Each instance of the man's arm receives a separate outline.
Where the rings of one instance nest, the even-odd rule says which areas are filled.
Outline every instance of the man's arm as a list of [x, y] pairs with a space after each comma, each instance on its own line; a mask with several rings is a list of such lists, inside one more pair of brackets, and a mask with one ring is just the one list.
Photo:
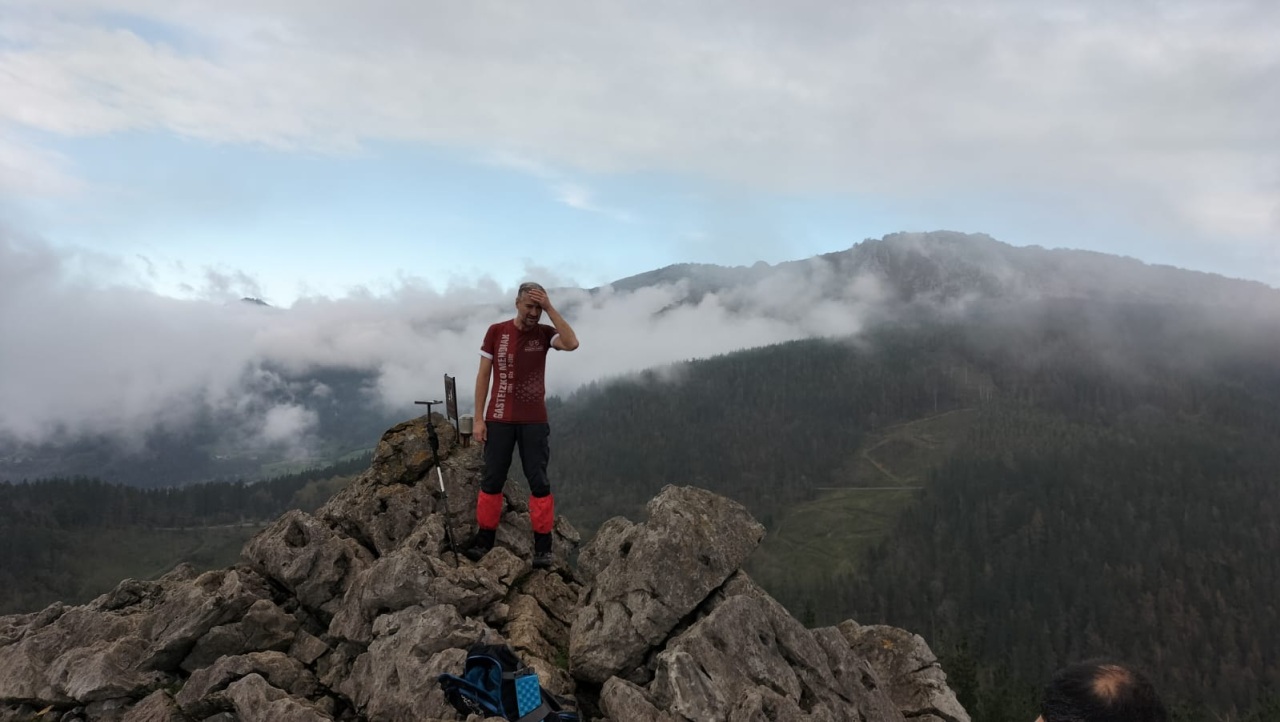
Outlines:
[[481, 444], [487, 440], [487, 428], [484, 420], [491, 376], [492, 362], [490, 358], [482, 356], [480, 362], [475, 385], [475, 415], [473, 427], [473, 435]]
[[573, 329], [554, 307], [544, 291], [534, 290], [529, 292], [529, 298], [542, 307], [557, 332], [557, 337], [553, 340], [552, 345], [556, 349], [564, 351], [573, 351], [579, 347], [579, 342]]

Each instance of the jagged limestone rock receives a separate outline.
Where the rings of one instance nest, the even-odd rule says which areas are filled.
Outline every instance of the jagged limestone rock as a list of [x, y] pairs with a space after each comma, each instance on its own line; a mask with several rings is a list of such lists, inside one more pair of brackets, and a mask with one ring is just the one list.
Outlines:
[[772, 598], [745, 594], [727, 598], [709, 614], [672, 640], [655, 659], [655, 677], [649, 689], [658, 706], [691, 720], [734, 720], [755, 718], [809, 720], [902, 720], [902, 716], [882, 692], [868, 688], [859, 680], [834, 675], [829, 652]]
[[349, 698], [371, 719], [417, 719], [442, 715], [450, 708], [435, 680], [443, 672], [460, 673], [468, 646], [491, 635], [492, 631], [478, 621], [464, 618], [450, 605], [436, 605], [429, 608], [416, 606], [377, 618], [373, 630], [375, 637], [367, 651], [354, 660], [350, 673], [337, 687], [337, 691]]
[[581, 550], [577, 562], [578, 576], [586, 583], [592, 583], [597, 575], [602, 571], [615, 559], [623, 556], [622, 548], [630, 549], [632, 538], [640, 531], [641, 527], [623, 517], [614, 517], [604, 522], [590, 543]]
[[519, 653], [526, 653], [542, 660], [567, 662], [570, 626], [581, 587], [556, 573], [547, 571], [535, 571], [523, 580], [517, 591], [510, 596], [505, 614], [503, 631], [510, 645]]
[[52, 703], [87, 702], [123, 697], [139, 698], [171, 681], [179, 663], [211, 628], [239, 618], [257, 601], [268, 595], [266, 583], [251, 572], [233, 569], [208, 572], [192, 580], [144, 582], [125, 580], [114, 590], [81, 607], [67, 608], [58, 604], [36, 615], [27, 615], [25, 628], [12, 619], [3, 627], [12, 643], [0, 646], [0, 699], [46, 700]]
[[[650, 503], [646, 523], [609, 520], [580, 556], [576, 572], [566, 561], [579, 538], [566, 518], [556, 519], [557, 563], [549, 570], [531, 570], [528, 504], [518, 483], [508, 485], [499, 544], [477, 564], [448, 553], [443, 507], [432, 468], [424, 459], [426, 419], [416, 419], [388, 431], [370, 470], [313, 516], [294, 512], [284, 516], [244, 547], [245, 566], [199, 574], [187, 564], [154, 581], [127, 580], [86, 606], [52, 605], [39, 613], [0, 617], [0, 722], [30, 719], [48, 705], [67, 722], [242, 722], [246, 720], [458, 720], [434, 679], [442, 672], [461, 673], [467, 650], [474, 642], [508, 643], [553, 693], [583, 701], [586, 720], [601, 712], [612, 722], [685, 722], [706, 719], [814, 722], [901, 720], [903, 711], [933, 722], [965, 722], [931, 656], [907, 644], [912, 635], [896, 630], [876, 638], [855, 623], [807, 631], [739, 568], [764, 531], [739, 504], [699, 489], [668, 487]], [[481, 446], [448, 449], [453, 432], [441, 422], [442, 464], [450, 491], [450, 515], [460, 539], [470, 533], [480, 469]], [[897, 664], [879, 659], [887, 639], [914, 651]]]
[[269, 599], [259, 599], [252, 604], [240, 621], [211, 628], [208, 633], [199, 639], [194, 648], [180, 665], [188, 673], [210, 665], [221, 657], [259, 651], [288, 650], [293, 643], [300, 626], [296, 619], [285, 612]]
[[[576, 614], [571, 631], [570, 658], [575, 677], [598, 683], [641, 664], [649, 649], [662, 643], [671, 631], [713, 591], [735, 572], [763, 537], [764, 529], [740, 504], [697, 488], [668, 486], [647, 505], [648, 520], [637, 529], [623, 530], [627, 537], [614, 551], [612, 560], [596, 574], [583, 609]], [[595, 553], [590, 543], [586, 552]], [[613, 544], [613, 537], [602, 543]]]
[[285, 514], [273, 524], [248, 542], [242, 552], [242, 558], [255, 569], [290, 591], [301, 604], [328, 619], [335, 613], [353, 579], [373, 562], [373, 554], [353, 540], [340, 535], [321, 521], [301, 511], [293, 510]]
[[376, 555], [391, 553], [414, 531], [425, 517], [436, 512], [438, 488], [426, 479], [413, 485], [399, 484], [388, 485], [361, 483], [373, 475], [367, 471], [364, 476], [338, 493], [319, 513], [322, 521], [358, 541]]
[[[433, 468], [426, 417], [418, 417], [389, 428], [383, 435], [376, 448], [368, 476], [368, 483], [383, 485], [398, 484], [414, 484]], [[436, 423], [435, 427], [439, 441], [439, 457], [443, 462], [456, 448], [456, 432], [450, 423]]]
[[922, 637], [897, 628], [881, 625], [861, 626], [850, 620], [838, 625], [838, 631], [858, 654], [868, 662], [885, 685], [894, 702], [904, 715], [920, 722], [969, 722], [970, 718], [946, 683], [946, 676], [937, 659]]
[[140, 663], [146, 656], [149, 645], [145, 639], [127, 634], [112, 640], [103, 640], [91, 645], [73, 649], [61, 655], [48, 666], [46, 676], [56, 698], [86, 702], [132, 695], [148, 692], [167, 681], [168, 677], [159, 672], [140, 669]]
[[509, 603], [509, 621], [506, 628], [506, 636], [511, 646], [518, 652], [526, 652], [544, 659], [555, 659], [568, 645], [568, 627], [556, 624], [532, 595], [516, 594]]
[[149, 658], [142, 663], [146, 669], [175, 670], [201, 637], [217, 626], [240, 620], [253, 604], [270, 596], [270, 589], [266, 581], [250, 570], [233, 568], [204, 573], [189, 582], [164, 582], [166, 591], [141, 619], [141, 635], [152, 642]]
[[603, 685], [600, 697], [601, 708], [612, 722], [685, 722], [682, 718], [657, 708], [644, 690], [635, 684], [616, 677], [612, 677]]
[[187, 722], [188, 718], [181, 710], [172, 696], [166, 690], [156, 690], [122, 715], [121, 722]]
[[[506, 594], [514, 577], [512, 566], [526, 571], [528, 563], [514, 558], [506, 550], [496, 551], [490, 566], [476, 566], [466, 561], [466, 566], [455, 566], [436, 557], [429, 557], [411, 548], [402, 548], [379, 559], [357, 575], [347, 592], [328, 631], [333, 637], [367, 644], [372, 638], [371, 624], [376, 616], [396, 611], [415, 605], [451, 604], [463, 615], [476, 615]], [[508, 564], [493, 564], [506, 556]]]
[[229, 685], [226, 693], [234, 708], [240, 722], [313, 722], [332, 721], [332, 716], [311, 705], [292, 696], [287, 692], [271, 685], [260, 674], [252, 673]]
[[315, 675], [298, 661], [280, 652], [259, 652], [221, 658], [211, 666], [199, 670], [193, 674], [176, 696], [176, 702], [189, 715], [198, 719], [226, 709], [229, 703], [225, 696], [225, 692], [233, 682], [250, 675], [258, 675], [266, 679], [274, 686], [300, 697], [314, 696], [320, 689]]
[[133, 705], [135, 701], [132, 697], [117, 697], [92, 701], [83, 706], [83, 715], [86, 720], [119, 720]]
[[573, 697], [575, 685], [567, 670], [570, 624], [577, 606], [577, 600], [582, 591], [579, 585], [552, 571], [535, 571], [523, 579], [504, 610], [501, 630], [508, 643], [538, 674], [543, 686], [555, 694]]
[[296, 632], [290, 648], [288, 652], [291, 657], [306, 665], [312, 665], [326, 653], [330, 651], [330, 647], [322, 640], [305, 631]]

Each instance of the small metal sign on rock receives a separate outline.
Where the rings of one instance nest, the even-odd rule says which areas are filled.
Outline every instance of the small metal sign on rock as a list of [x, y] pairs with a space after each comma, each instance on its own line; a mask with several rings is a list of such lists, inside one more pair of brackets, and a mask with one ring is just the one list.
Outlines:
[[445, 374], [444, 379], [446, 395], [446, 404], [447, 418], [457, 421], [459, 417], [457, 408], [456, 381], [455, 377]]

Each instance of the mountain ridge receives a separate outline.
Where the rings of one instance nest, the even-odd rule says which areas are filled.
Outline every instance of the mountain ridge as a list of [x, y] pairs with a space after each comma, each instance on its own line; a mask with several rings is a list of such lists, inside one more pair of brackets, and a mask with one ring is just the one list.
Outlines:
[[[1112, 283], [1121, 274], [1140, 278], [1152, 287], [1129, 297], [1149, 300], [1190, 302], [1186, 294], [1170, 287], [1183, 282], [1235, 306], [1263, 301], [1280, 305], [1280, 290], [1256, 280], [1241, 279], [1164, 264], [1151, 264], [1133, 257], [1065, 247], [1049, 248], [1037, 245], [1014, 246], [982, 233], [934, 231], [917, 233], [901, 232], [863, 241], [843, 250], [778, 263], [728, 267], [709, 264], [676, 264], [617, 280], [608, 286], [628, 290], [665, 283], [689, 282], [701, 293], [722, 291], [766, 277], [769, 273], [805, 269], [820, 260], [847, 274], [869, 271], [895, 282], [908, 297], [926, 289], [912, 286], [923, 278], [902, 278], [903, 263], [933, 261], [932, 275], [937, 279], [963, 272], [965, 280], [1008, 293], [1034, 291], [1042, 295], [1074, 297], [1106, 290], [1107, 283], [1079, 284], [1080, 280], [1107, 280]], [[1059, 273], [1078, 277], [1076, 287], [1049, 283]], [[1019, 271], [1024, 275], [1020, 287], [1001, 283], [1002, 278]], [[956, 292], [982, 290], [957, 286]]]
[[[1222, 313], [1236, 323], [1280, 318], [1280, 292], [1257, 281], [1238, 280], [1091, 251], [1012, 246], [985, 235], [940, 231], [925, 233], [900, 233], [863, 241], [845, 250], [778, 264], [726, 267], [703, 264], [679, 264], [625, 278], [588, 291], [588, 298], [665, 286], [674, 290], [672, 298], [654, 317], [694, 307], [712, 294], [731, 318], [766, 318], [803, 329], [806, 334], [856, 333], [870, 322], [906, 320], [924, 314], [965, 312], [972, 305], [1013, 303], [1042, 298], [1075, 298], [1177, 306], [1195, 313]], [[394, 418], [374, 400], [381, 372], [377, 367], [328, 367], [290, 368], [265, 362], [245, 374], [245, 392], [258, 402], [232, 411], [204, 409], [186, 426], [156, 425], [129, 450], [107, 435], [70, 437], [43, 445], [0, 441], [0, 479], [14, 480], [89, 474], [140, 486], [161, 486], [219, 479], [254, 479], [271, 475], [265, 470], [298, 457], [299, 451], [284, 443], [246, 445], [249, 440], [235, 437], [237, 412], [283, 404], [316, 420], [308, 441], [313, 464], [331, 462], [347, 452], [371, 448], [379, 432]], [[569, 296], [565, 309], [572, 317], [575, 305], [589, 302]]]

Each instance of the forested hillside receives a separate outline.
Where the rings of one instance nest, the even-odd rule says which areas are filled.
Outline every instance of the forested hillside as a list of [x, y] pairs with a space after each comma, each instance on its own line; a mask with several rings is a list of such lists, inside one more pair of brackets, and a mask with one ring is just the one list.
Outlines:
[[107, 591], [123, 578], [151, 578], [186, 560], [203, 569], [233, 564], [243, 543], [266, 521], [272, 520], [290, 508], [316, 509], [353, 476], [368, 467], [371, 456], [367, 454], [333, 466], [282, 476], [258, 483], [212, 482], [162, 489], [144, 489], [87, 478], [56, 478], [27, 483], [0, 482], [0, 614], [35, 611], [54, 601], [76, 604]]
[[[888, 324], [851, 340], [798, 342], [695, 362], [584, 390], [553, 408], [555, 481], [562, 511], [587, 528], [613, 514], [636, 515], [639, 505], [665, 483], [699, 484], [743, 501], [777, 535], [808, 534], [803, 555], [767, 545], [764, 552], [787, 576], [761, 574], [771, 591], [799, 615], [821, 623], [851, 616], [864, 623], [887, 622], [920, 632], [953, 661], [979, 720], [1035, 718], [1029, 700], [1056, 666], [1094, 654], [1116, 655], [1150, 669], [1188, 720], [1211, 714], [1243, 716], [1280, 682], [1280, 658], [1271, 640], [1280, 639], [1280, 559], [1280, 330], [1274, 320], [1241, 320], [1211, 308], [1130, 301], [1050, 300], [1012, 305], [980, 305], [953, 317]], [[849, 504], [850, 488], [916, 484], [923, 487], [875, 507], [883, 536], [853, 548], [814, 520], [813, 510]], [[886, 436], [918, 419], [941, 419], [911, 442]], [[814, 565], [825, 545], [831, 548], [827, 564]]]

